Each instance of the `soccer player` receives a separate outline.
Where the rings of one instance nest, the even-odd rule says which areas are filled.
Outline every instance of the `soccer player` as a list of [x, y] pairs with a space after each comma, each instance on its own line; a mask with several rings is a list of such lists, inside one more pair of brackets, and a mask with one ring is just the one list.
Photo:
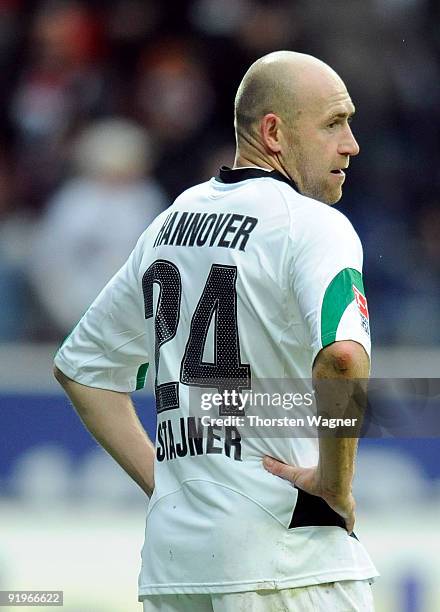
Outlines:
[[[270, 54], [253, 63], [242, 80], [235, 99], [236, 156], [233, 169], [222, 168], [218, 176], [181, 194], [146, 230], [125, 265], [110, 281], [57, 353], [55, 372], [87, 428], [150, 497], [138, 592], [145, 611], [221, 612], [287, 610], [372, 611], [370, 580], [378, 574], [362, 544], [353, 536], [354, 502], [351, 491], [357, 438], [241, 437], [239, 427], [206, 425], [193, 413], [194, 391], [242, 392], [267, 379], [363, 380], [369, 376], [370, 345], [368, 315], [362, 279], [362, 246], [348, 218], [330, 206], [340, 200], [349, 160], [360, 151], [349, 124], [355, 109], [343, 81], [330, 67], [312, 56], [283, 51]], [[148, 363], [154, 381], [158, 424], [154, 447], [136, 417], [129, 393], [143, 385]]]

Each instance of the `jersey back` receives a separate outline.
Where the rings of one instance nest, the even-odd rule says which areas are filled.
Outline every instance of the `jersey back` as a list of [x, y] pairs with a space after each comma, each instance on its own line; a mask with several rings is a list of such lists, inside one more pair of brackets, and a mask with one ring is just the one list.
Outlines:
[[[362, 281], [362, 247], [347, 217], [328, 206], [302, 196], [276, 174], [263, 171], [250, 179], [234, 171], [187, 190], [145, 231], [127, 263], [102, 292], [58, 354], [56, 363], [66, 374], [84, 384], [122, 391], [134, 391], [147, 362], [156, 397], [157, 415], [155, 490], [149, 504], [143, 560], [139, 583], [140, 595], [171, 592], [224, 592], [268, 588], [285, 588], [335, 580], [372, 578], [377, 573], [361, 543], [348, 536], [339, 517], [317, 498], [310, 500], [286, 482], [264, 471], [261, 458], [267, 454], [286, 462], [307, 467], [317, 463], [317, 442], [313, 436], [278, 435], [269, 429], [247, 427], [245, 436], [234, 418], [247, 413], [242, 398], [253, 392], [294, 391], [305, 397], [312, 392], [310, 380], [314, 358], [323, 347], [337, 340], [356, 340], [370, 353], [368, 313]], [[300, 418], [311, 403], [299, 403], [289, 408], [288, 417]], [[270, 415], [271, 406], [263, 405], [260, 414]]]

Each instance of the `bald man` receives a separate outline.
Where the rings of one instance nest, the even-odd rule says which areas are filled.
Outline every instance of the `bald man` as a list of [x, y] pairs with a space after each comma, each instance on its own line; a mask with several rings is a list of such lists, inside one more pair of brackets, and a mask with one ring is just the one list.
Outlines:
[[359, 154], [359, 147], [349, 127], [355, 109], [343, 81], [328, 65], [309, 55], [285, 51], [270, 54], [255, 62], [246, 73], [238, 89], [235, 104], [235, 123], [237, 143], [237, 153], [233, 167], [254, 166], [276, 170], [291, 180], [301, 194], [328, 204], [333, 204], [339, 201], [350, 157]]
[[[55, 372], [88, 429], [150, 497], [138, 593], [145, 612], [172, 612], [373, 611], [370, 581], [377, 573], [361, 542], [354, 536], [354, 502], [351, 490], [362, 407], [356, 400], [369, 373], [370, 338], [368, 310], [362, 279], [362, 246], [349, 220], [329, 205], [339, 201], [350, 157], [360, 152], [349, 125], [355, 109], [343, 82], [331, 68], [314, 57], [291, 52], [275, 52], [252, 64], [238, 88], [235, 104], [237, 149], [233, 169], [223, 167], [216, 178], [185, 191], [142, 235], [128, 261], [104, 289], [56, 355]], [[143, 387], [148, 369], [154, 386], [158, 429], [154, 446], [138, 421], [128, 393]], [[354, 403], [358, 412], [343, 436], [317, 435], [316, 428], [303, 428], [311, 416], [341, 418]], [[259, 417], [264, 427], [254, 426]]]

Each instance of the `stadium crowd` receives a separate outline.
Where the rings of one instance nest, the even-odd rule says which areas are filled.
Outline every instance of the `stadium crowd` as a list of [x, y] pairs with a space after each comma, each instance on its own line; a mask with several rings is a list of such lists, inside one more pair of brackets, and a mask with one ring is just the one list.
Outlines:
[[70, 329], [99, 290], [123, 262], [146, 225], [184, 189], [213, 175], [221, 163], [233, 163], [232, 109], [235, 90], [245, 69], [260, 55], [282, 48], [315, 54], [335, 68], [346, 82], [358, 111], [352, 127], [362, 150], [350, 167], [340, 209], [351, 219], [364, 244], [366, 289], [373, 321], [373, 340], [378, 344], [438, 344], [440, 340], [440, 198], [440, 4], [435, 0], [313, 0], [187, 0], [170, 4], [156, 0], [118, 0], [89, 2], [5, 0], [0, 4], [0, 229], [0, 341], [59, 341]]

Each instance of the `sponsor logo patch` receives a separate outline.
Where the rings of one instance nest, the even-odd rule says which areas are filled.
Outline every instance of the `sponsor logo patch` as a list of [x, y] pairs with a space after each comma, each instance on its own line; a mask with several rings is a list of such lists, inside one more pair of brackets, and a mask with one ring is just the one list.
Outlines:
[[365, 296], [353, 285], [352, 286], [355, 299], [361, 318], [361, 322], [364, 329], [368, 334], [370, 333], [369, 324], [369, 315], [368, 311], [367, 300]]

